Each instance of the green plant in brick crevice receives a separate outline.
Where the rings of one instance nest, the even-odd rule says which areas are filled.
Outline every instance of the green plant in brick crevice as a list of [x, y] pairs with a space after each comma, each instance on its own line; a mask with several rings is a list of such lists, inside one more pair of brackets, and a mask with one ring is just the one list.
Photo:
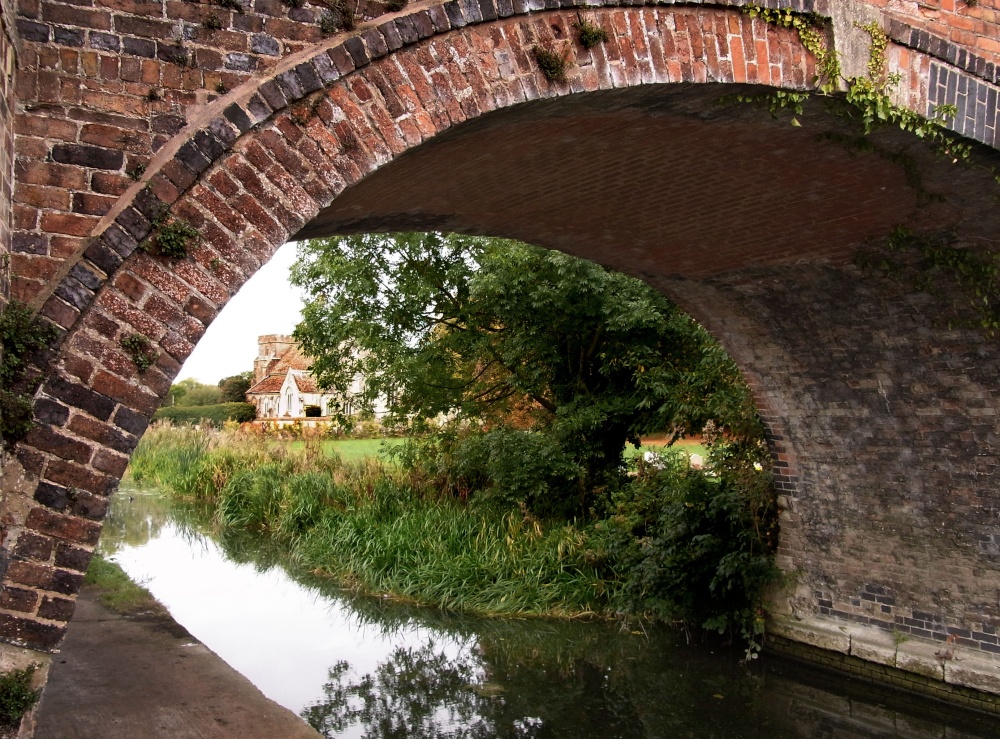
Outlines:
[[408, 0], [388, 0], [386, 3], [386, 10], [389, 12], [399, 12], [408, 4]]
[[210, 31], [221, 30], [224, 26], [222, 20], [216, 15], [213, 13], [205, 17], [202, 24], [204, 28]]
[[580, 43], [584, 48], [589, 50], [601, 43], [606, 43], [609, 39], [609, 34], [604, 28], [578, 15], [578, 18], [574, 25], [578, 33], [578, 39]]
[[0, 729], [18, 729], [22, 716], [35, 705], [39, 699], [41, 693], [40, 689], [33, 689], [31, 684], [38, 665], [32, 664], [25, 668], [12, 670], [0, 676]]
[[187, 222], [178, 218], [171, 218], [165, 213], [152, 222], [156, 234], [144, 243], [143, 248], [147, 250], [150, 245], [154, 246], [159, 254], [171, 259], [178, 260], [187, 256], [189, 247], [199, 238], [199, 232]]
[[544, 77], [551, 82], [566, 82], [566, 71], [568, 64], [567, 54], [564, 52], [561, 54], [555, 51], [537, 45], [532, 48], [533, 55]]
[[[845, 106], [836, 111], [846, 118], [859, 119], [866, 136], [878, 125], [895, 125], [931, 143], [938, 152], [956, 161], [969, 159], [972, 153], [969, 145], [958, 141], [945, 130], [944, 124], [958, 112], [953, 105], [938, 105], [930, 117], [923, 116], [895, 103], [891, 96], [892, 89], [900, 82], [900, 76], [886, 73], [888, 37], [877, 21], [855, 26], [867, 32], [871, 40], [866, 75], [848, 78], [843, 76], [838, 54], [831, 46], [828, 20], [814, 14], [794, 12], [790, 9], [770, 9], [748, 4], [742, 11], [771, 25], [794, 29], [805, 49], [815, 58], [818, 73], [812, 81], [822, 95], [831, 95], [839, 89], [846, 89]], [[811, 93], [778, 91], [761, 96], [737, 96], [737, 102], [766, 103], [773, 116], [782, 108], [792, 109], [792, 125], [801, 125], [795, 116], [802, 113], [802, 104]]]
[[56, 329], [48, 322], [35, 316], [29, 307], [13, 299], [0, 314], [0, 445], [10, 446], [25, 436], [33, 425], [33, 413], [31, 396], [37, 384], [25, 380], [30, 355], [47, 347], [57, 338]]
[[242, 0], [216, 0], [217, 4], [221, 7], [234, 11], [240, 14], [243, 14], [245, 9]]
[[899, 282], [908, 282], [915, 290], [950, 299], [953, 310], [938, 315], [952, 327], [958, 325], [983, 329], [990, 338], [1000, 335], [1000, 253], [994, 250], [962, 248], [954, 234], [946, 230], [919, 234], [899, 225], [888, 236], [858, 254], [856, 261], [862, 268], [873, 269]]
[[759, 18], [769, 24], [781, 27], [795, 29], [803, 46], [816, 60], [817, 75], [813, 81], [822, 92], [829, 94], [836, 90], [842, 78], [839, 56], [830, 44], [827, 21], [820, 16], [809, 13], [799, 13], [787, 8], [779, 9], [770, 9], [748, 4], [742, 10], [752, 18]]
[[151, 367], [157, 358], [157, 354], [151, 343], [146, 337], [139, 334], [132, 334], [121, 338], [119, 343], [126, 352], [137, 368], [139, 373], [142, 374]]
[[355, 27], [355, 17], [354, 10], [350, 5], [350, 0], [321, 0], [328, 9], [320, 16], [319, 25], [321, 32], [325, 35], [332, 35], [340, 31], [352, 31]]

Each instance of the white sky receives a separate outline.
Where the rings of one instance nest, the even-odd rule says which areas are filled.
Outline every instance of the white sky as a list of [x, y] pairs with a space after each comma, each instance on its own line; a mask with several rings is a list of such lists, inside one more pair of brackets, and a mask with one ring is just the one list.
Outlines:
[[253, 361], [257, 354], [257, 336], [263, 334], [290, 334], [301, 318], [301, 299], [299, 290], [288, 283], [289, 270], [296, 258], [296, 243], [290, 242], [280, 248], [271, 260], [252, 277], [230, 301], [210, 326], [182, 368], [175, 381], [191, 378], [210, 384], [216, 384], [220, 379], [253, 369]]

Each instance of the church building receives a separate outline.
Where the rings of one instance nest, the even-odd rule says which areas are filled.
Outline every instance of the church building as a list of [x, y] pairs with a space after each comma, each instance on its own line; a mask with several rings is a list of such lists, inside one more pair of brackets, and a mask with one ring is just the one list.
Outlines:
[[[308, 417], [310, 421], [330, 419], [333, 402], [341, 400], [346, 415], [352, 415], [351, 396], [360, 394], [364, 388], [363, 377], [357, 377], [351, 387], [347, 398], [342, 400], [333, 391], [321, 391], [309, 370], [312, 361], [301, 350], [298, 344], [292, 337], [283, 335], [263, 335], [258, 337], [258, 355], [254, 362], [254, 373], [253, 384], [247, 392], [247, 401], [255, 405], [258, 421], [287, 422], [301, 421]], [[384, 403], [376, 402], [375, 419], [380, 419], [387, 412]], [[307, 414], [307, 407], [317, 408]]]

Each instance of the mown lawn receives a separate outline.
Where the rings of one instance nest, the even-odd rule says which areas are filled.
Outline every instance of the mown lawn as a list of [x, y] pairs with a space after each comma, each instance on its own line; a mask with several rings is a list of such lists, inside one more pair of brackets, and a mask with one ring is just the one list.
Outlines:
[[[399, 445], [406, 440], [399, 438], [390, 438], [386, 439], [353, 439], [327, 440], [321, 443], [326, 454], [338, 453], [344, 461], [354, 461], [369, 457], [378, 457], [385, 459], [385, 448]], [[651, 437], [643, 440], [643, 446], [638, 450], [630, 445], [626, 446], [625, 453], [626, 458], [631, 458], [648, 451], [654, 451], [665, 448], [667, 437]], [[681, 450], [689, 454], [697, 454], [707, 457], [707, 448], [697, 440], [683, 439], [674, 444], [674, 448]], [[281, 442], [290, 450], [297, 450], [304, 447], [304, 442], [300, 441]]]
[[[668, 437], [648, 437], [642, 439], [643, 445], [638, 449], [630, 445], [626, 445], [625, 455], [627, 459], [634, 457], [648, 451], [656, 451], [661, 450], [667, 445]], [[707, 459], [707, 449], [700, 441], [693, 439], [681, 439], [674, 444], [673, 448], [683, 451], [688, 454], [697, 454]]]
[[[393, 438], [383, 439], [354, 439], [326, 440], [322, 442], [323, 451], [329, 454], [338, 453], [344, 461], [355, 461], [369, 457], [376, 457], [385, 458], [384, 452], [385, 448], [399, 445], [406, 440], [401, 438]], [[297, 450], [304, 447], [304, 441], [290, 441], [283, 444], [290, 450]]]

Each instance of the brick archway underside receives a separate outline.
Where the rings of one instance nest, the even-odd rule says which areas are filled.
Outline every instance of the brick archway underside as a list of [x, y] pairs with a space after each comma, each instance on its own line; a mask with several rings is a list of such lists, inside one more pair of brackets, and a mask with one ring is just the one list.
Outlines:
[[[975, 333], [935, 325], [933, 300], [852, 266], [857, 248], [898, 224], [948, 223], [969, 243], [985, 243], [1000, 227], [988, 176], [939, 161], [894, 131], [873, 139], [883, 152], [908, 151], [921, 173], [920, 186], [889, 158], [855, 153], [820, 132], [846, 133], [851, 128], [820, 105], [808, 108], [798, 129], [749, 106], [720, 105], [720, 97], [762, 85], [799, 89], [812, 74], [812, 64], [793, 35], [724, 9], [634, 8], [591, 12], [613, 35], [608, 46], [588, 53], [570, 41], [575, 13], [552, 11], [452, 29], [378, 57], [373, 40], [307, 49], [273, 79], [247, 84], [163, 148], [143, 178], [98, 225], [85, 249], [68, 262], [57, 288], [38, 303], [65, 335], [45, 364], [35, 407], [40, 425], [17, 449], [17, 475], [5, 470], [3, 591], [0, 597], [0, 638], [45, 649], [58, 644], [113, 490], [148, 420], [205, 328], [240, 285], [290, 237], [377, 230], [442, 229], [509, 236], [573, 253], [640, 276], [686, 306], [715, 333], [742, 365], [768, 425], [783, 507], [781, 565], [799, 578], [774, 608], [841, 615], [885, 626], [921, 628], [903, 619], [980, 633], [1000, 625], [997, 472], [1000, 455], [996, 366], [1000, 351]], [[187, 258], [173, 263], [137, 248], [165, 207], [200, 230], [203, 239]], [[565, 49], [570, 63], [567, 83], [550, 84], [537, 71], [529, 51], [536, 42]], [[140, 376], [119, 340], [138, 332], [158, 349], [156, 365]], [[927, 205], [926, 191], [943, 195]]]

